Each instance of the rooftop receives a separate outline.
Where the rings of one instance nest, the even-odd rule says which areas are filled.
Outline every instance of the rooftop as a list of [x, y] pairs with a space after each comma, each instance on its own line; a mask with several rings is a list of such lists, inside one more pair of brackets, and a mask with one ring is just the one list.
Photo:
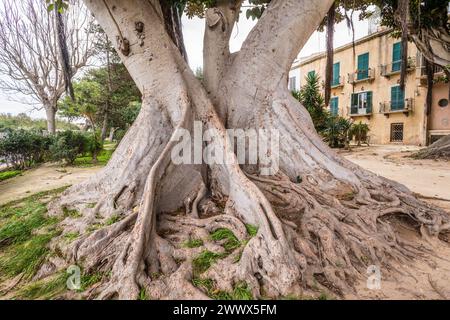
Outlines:
[[[303, 57], [294, 61], [293, 65], [291, 70], [295, 69], [310, 63], [316, 60], [326, 57], [326, 50], [321, 52], [315, 53], [306, 57]], [[356, 46], [362, 43], [369, 41], [373, 39], [390, 33], [392, 31], [389, 29], [383, 29], [376, 32], [370, 34], [357, 40], [355, 40], [354, 45]], [[352, 41], [349, 43], [334, 49], [334, 52], [340, 52], [353, 47]]]

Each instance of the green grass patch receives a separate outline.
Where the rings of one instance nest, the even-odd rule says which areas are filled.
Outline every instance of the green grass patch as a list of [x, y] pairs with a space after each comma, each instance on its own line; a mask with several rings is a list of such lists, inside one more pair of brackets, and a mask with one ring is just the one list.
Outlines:
[[74, 209], [69, 209], [65, 207], [63, 207], [62, 210], [65, 217], [78, 218], [82, 217], [82, 215], [81, 213]]
[[3, 181], [14, 177], [21, 174], [23, 172], [20, 170], [8, 170], [10, 171], [6, 171], [0, 172], [0, 181]]
[[81, 279], [80, 289], [77, 291], [81, 292], [84, 291], [92, 286], [97, 283], [101, 281], [103, 277], [103, 274], [99, 272], [95, 272], [97, 273], [88, 274], [84, 274], [82, 275], [80, 281]]
[[8, 214], [8, 219], [2, 219], [0, 227], [0, 247], [22, 242], [30, 238], [33, 231], [42, 227], [49, 223], [49, 219], [45, 216], [46, 210], [45, 204], [33, 202], [22, 208], [18, 208], [16, 214]]
[[103, 226], [105, 225], [102, 223], [96, 223], [91, 225], [87, 228], [87, 230], [86, 231], [90, 233], [95, 231], [99, 229]]
[[46, 205], [40, 200], [44, 197], [52, 196], [63, 191], [67, 187], [61, 188], [35, 194], [24, 199], [13, 201], [0, 207], [0, 276], [12, 277], [17, 275], [23, 273], [25, 278], [31, 278], [38, 270], [49, 253], [48, 245], [52, 238], [60, 234], [56, 226], [60, 219], [47, 216], [47, 212]]
[[23, 215], [33, 210], [34, 203], [38, 202], [38, 204], [45, 206], [39, 199], [50, 196], [55, 196], [67, 189], [70, 186], [65, 186], [63, 187], [47, 191], [36, 193], [24, 198], [12, 201], [1, 206], [0, 207], [0, 226], [3, 221], [6, 218], [17, 215]]
[[147, 294], [145, 288], [141, 288], [140, 292], [139, 293], [138, 300], [150, 300], [150, 299]]
[[103, 166], [107, 164], [112, 155], [114, 151], [113, 149], [104, 149], [98, 154], [96, 163], [93, 162], [93, 159], [91, 155], [79, 157], [76, 158], [74, 162], [74, 166], [84, 167], [97, 166]]
[[250, 238], [251, 237], [257, 236], [256, 235], [258, 231], [258, 227], [250, 224], [246, 224], [245, 226], [248, 234], [249, 234]]
[[232, 293], [233, 300], [252, 300], [254, 299], [252, 294], [246, 282], [239, 282], [234, 286], [233, 295]]
[[68, 276], [65, 272], [60, 272], [52, 277], [50, 280], [46, 279], [40, 280], [27, 285], [20, 289], [14, 298], [21, 299], [26, 299], [30, 300], [39, 299], [44, 299], [46, 300], [55, 298], [59, 294], [63, 293], [67, 288], [66, 283]]
[[117, 214], [114, 214], [106, 220], [105, 224], [107, 225], [111, 225], [121, 220], [121, 216]]
[[38, 270], [47, 256], [49, 252], [48, 244], [52, 238], [58, 235], [58, 232], [51, 232], [51, 233], [35, 235], [29, 240], [22, 243], [9, 246], [5, 251], [5, 252], [0, 258], [0, 274], [12, 277], [22, 273], [24, 274], [25, 278], [31, 278]]
[[200, 274], [204, 272], [209, 269], [209, 267], [219, 259], [220, 259], [227, 255], [224, 254], [212, 252], [208, 250], [203, 250], [193, 261], [193, 270], [194, 274]]
[[240, 282], [235, 285], [232, 292], [228, 292], [221, 290], [217, 289], [214, 280], [195, 277], [192, 280], [192, 284], [203, 291], [211, 298], [217, 300], [254, 300], [253, 296], [248, 286], [245, 282]]
[[69, 232], [65, 234], [64, 233], [64, 237], [69, 243], [75, 240], [76, 239], [80, 236], [79, 232]]
[[[17, 294], [15, 298], [22, 299], [53, 299], [67, 290], [67, 280], [71, 274], [61, 271], [56, 274], [52, 276], [50, 280], [46, 279], [41, 280], [28, 284], [20, 289]], [[98, 273], [91, 274], [85, 274], [81, 275], [80, 284], [80, 289], [76, 292], [82, 292], [102, 280], [104, 274]]]
[[183, 243], [183, 246], [189, 248], [194, 248], [199, 247], [203, 245], [203, 240], [201, 239], [189, 239]]
[[211, 234], [211, 239], [215, 240], [216, 241], [220, 241], [224, 240], [223, 246], [227, 252], [230, 252], [239, 247], [240, 247], [241, 243], [240, 242], [237, 238], [232, 231], [226, 228], [220, 228], [216, 230]]

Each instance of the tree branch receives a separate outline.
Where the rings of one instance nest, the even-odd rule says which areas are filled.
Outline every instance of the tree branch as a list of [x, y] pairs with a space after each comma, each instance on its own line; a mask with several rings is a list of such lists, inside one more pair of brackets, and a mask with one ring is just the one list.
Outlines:
[[[208, 93], [216, 92], [225, 69], [230, 62], [230, 57], [229, 42], [234, 25], [238, 18], [243, 0], [226, 1], [222, 0], [217, 2], [216, 6], [207, 10], [205, 17], [205, 28], [203, 52], [204, 79], [204, 83]], [[210, 97], [215, 101], [214, 97]]]
[[249, 34], [235, 60], [233, 68], [239, 69], [242, 74], [251, 75], [262, 74], [267, 85], [275, 81], [279, 82], [282, 77], [287, 83], [287, 73], [299, 52], [304, 45], [323, 19], [333, 2], [333, 0], [314, 1], [304, 0], [274, 0], [269, 5], [256, 25]]

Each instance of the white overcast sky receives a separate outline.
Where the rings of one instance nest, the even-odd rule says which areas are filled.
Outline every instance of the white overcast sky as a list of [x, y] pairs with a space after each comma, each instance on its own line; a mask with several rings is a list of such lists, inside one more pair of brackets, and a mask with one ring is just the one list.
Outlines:
[[[189, 19], [184, 16], [182, 20], [185, 45], [188, 53], [189, 63], [193, 70], [202, 66], [202, 47], [204, 28], [204, 20], [197, 18]], [[45, 113], [43, 110], [39, 111], [33, 110], [32, 106], [13, 101], [4, 93], [0, 91], [0, 113], [7, 113], [16, 114], [24, 112], [35, 118], [45, 118]], [[231, 38], [230, 47], [232, 52], [238, 51], [242, 43], [257, 21], [247, 20], [244, 14], [235, 27]], [[325, 33], [315, 32], [310, 38], [299, 54], [299, 57], [307, 56], [317, 52], [325, 51]], [[351, 34], [347, 28], [346, 22], [336, 25], [334, 46], [337, 47], [345, 44], [351, 42]], [[355, 13], [355, 35], [356, 39], [360, 38], [368, 34], [368, 21], [358, 21]]]

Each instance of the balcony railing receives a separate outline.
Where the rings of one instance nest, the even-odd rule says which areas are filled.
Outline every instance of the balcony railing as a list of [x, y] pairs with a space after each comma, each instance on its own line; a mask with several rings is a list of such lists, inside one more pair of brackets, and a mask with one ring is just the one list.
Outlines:
[[[401, 72], [401, 61], [397, 61], [392, 63], [386, 64], [380, 66], [380, 75], [385, 77], [389, 77], [393, 75], [398, 74]], [[416, 65], [415, 59], [410, 57], [408, 58], [407, 67], [407, 71], [410, 72], [414, 70]]]
[[413, 98], [409, 98], [402, 101], [394, 101], [381, 102], [380, 105], [380, 113], [384, 114], [385, 116], [389, 117], [389, 114], [396, 113], [403, 113], [408, 116], [409, 114], [413, 112], [414, 106], [414, 100]]
[[[435, 75], [440, 73], [444, 73], [444, 71], [442, 67], [434, 65], [432, 68], [433, 70], [433, 74]], [[421, 77], [426, 77], [427, 75], [426, 69], [425, 65], [422, 65], [420, 69], [421, 69]]]
[[361, 107], [356, 105], [354, 105], [350, 107], [350, 115], [351, 117], [364, 116], [368, 116], [372, 115], [372, 107], [373, 106], [369, 105], [364, 108]]
[[[331, 84], [331, 88], [336, 88], [343, 87], [345, 84], [345, 79], [344, 77], [340, 77], [337, 79], [332, 79]], [[321, 83], [323, 89], [324, 87], [325, 89], [325, 82], [323, 79]]]
[[374, 68], [370, 68], [366, 70], [357, 70], [356, 72], [348, 74], [348, 83], [352, 83], [352, 84], [365, 81], [373, 81], [375, 78], [375, 70]]
[[341, 76], [337, 78], [332, 80], [331, 84], [331, 88], [336, 88], [343, 87], [345, 83], [345, 81], [344, 77]]

